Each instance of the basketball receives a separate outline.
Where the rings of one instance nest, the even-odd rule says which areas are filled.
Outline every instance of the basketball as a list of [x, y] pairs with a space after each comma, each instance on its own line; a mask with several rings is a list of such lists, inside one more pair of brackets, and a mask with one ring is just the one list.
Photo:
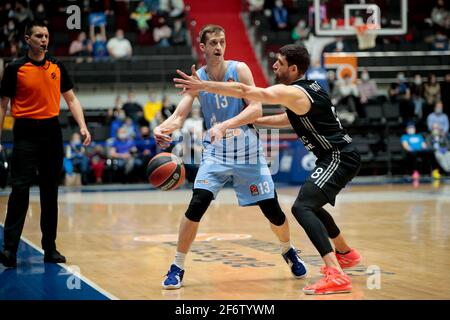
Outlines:
[[181, 159], [170, 153], [164, 152], [157, 155], [150, 160], [147, 167], [147, 175], [149, 183], [156, 188], [165, 191], [169, 190], [173, 190], [177, 188], [184, 182], [185, 176], [185, 169]]

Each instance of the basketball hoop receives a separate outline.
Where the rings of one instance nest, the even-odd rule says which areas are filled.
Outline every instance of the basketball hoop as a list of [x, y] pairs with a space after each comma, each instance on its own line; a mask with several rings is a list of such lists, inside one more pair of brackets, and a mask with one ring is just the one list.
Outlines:
[[360, 24], [362, 25], [355, 26], [357, 38], [358, 40], [358, 48], [361, 50], [369, 49], [375, 47], [376, 45], [376, 40], [377, 34], [374, 32], [369, 32], [372, 30], [380, 29], [380, 26], [376, 24]]

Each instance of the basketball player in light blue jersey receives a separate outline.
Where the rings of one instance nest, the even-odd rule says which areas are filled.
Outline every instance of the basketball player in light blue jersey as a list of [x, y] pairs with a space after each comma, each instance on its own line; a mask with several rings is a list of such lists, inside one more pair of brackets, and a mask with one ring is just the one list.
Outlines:
[[[171, 141], [170, 134], [180, 128], [191, 110], [195, 98], [199, 99], [204, 120], [208, 131], [204, 137], [202, 159], [194, 184], [192, 199], [180, 225], [177, 249], [175, 259], [162, 283], [163, 289], [177, 289], [181, 287], [184, 274], [184, 260], [197, 233], [199, 222], [212, 201], [227, 182], [232, 179], [237, 198], [240, 206], [258, 205], [270, 222], [271, 228], [280, 241], [281, 253], [296, 278], [304, 278], [307, 273], [305, 265], [290, 242], [290, 235], [288, 222], [278, 203], [273, 181], [264, 156], [260, 142], [254, 131], [249, 128], [250, 124], [262, 115], [262, 107], [260, 103], [202, 92], [194, 92], [184, 95], [172, 116], [154, 129], [155, 140], [162, 147], [167, 147]], [[248, 85], [255, 86], [250, 69], [245, 63], [234, 61], [224, 60], [225, 44], [225, 33], [222, 27], [215, 25], [205, 25], [200, 32], [200, 48], [206, 57], [206, 66], [198, 70], [199, 76], [206, 80], [241, 82]], [[212, 142], [210, 136], [217, 138]]]

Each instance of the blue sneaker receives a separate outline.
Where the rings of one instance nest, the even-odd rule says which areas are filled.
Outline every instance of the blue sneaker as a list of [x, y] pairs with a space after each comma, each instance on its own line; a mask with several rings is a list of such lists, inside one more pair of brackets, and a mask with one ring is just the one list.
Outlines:
[[184, 275], [184, 271], [174, 264], [170, 265], [170, 269], [164, 279], [162, 283], [162, 287], [167, 290], [174, 289], [179, 289], [182, 285], [182, 280]]
[[290, 267], [292, 273], [294, 277], [300, 279], [306, 277], [307, 273], [307, 269], [305, 263], [299, 256], [295, 248], [291, 247], [286, 253], [282, 254], [283, 257], [286, 262]]

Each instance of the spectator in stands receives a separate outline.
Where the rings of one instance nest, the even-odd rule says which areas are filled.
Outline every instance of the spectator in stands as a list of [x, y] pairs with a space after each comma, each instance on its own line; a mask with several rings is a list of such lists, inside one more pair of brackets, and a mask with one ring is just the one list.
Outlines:
[[122, 98], [119, 94], [115, 99], [114, 107], [109, 109], [108, 108], [107, 117], [106, 123], [109, 124], [115, 119], [119, 111], [122, 110], [123, 105]]
[[94, 61], [106, 61], [108, 58], [107, 39], [105, 27], [103, 24], [100, 28], [100, 32], [96, 34], [95, 33], [95, 28], [92, 24], [90, 27], [90, 38], [92, 45], [92, 55], [94, 59]]
[[138, 31], [143, 34], [147, 32], [150, 28], [149, 22], [151, 21], [152, 17], [152, 16], [144, 2], [145, 1], [140, 1], [134, 12], [130, 15], [130, 18], [135, 21]]
[[66, 173], [66, 178], [69, 178], [69, 180], [73, 180], [70, 178], [78, 173], [81, 177], [81, 183], [84, 185], [88, 184], [89, 180], [89, 159], [86, 153], [86, 150], [82, 143], [80, 134], [76, 132], [72, 134], [71, 139], [69, 143], [66, 147], [65, 157], [64, 162], [64, 166]]
[[174, 20], [174, 26], [172, 31], [171, 40], [171, 44], [175, 46], [187, 45], [187, 31], [184, 25], [184, 23], [183, 19], [179, 18]]
[[315, 60], [308, 69], [306, 73], [306, 77], [308, 80], [312, 80], [317, 81], [318, 84], [324, 89], [328, 92], [329, 92], [329, 88], [326, 69], [322, 67], [320, 60]]
[[180, 18], [184, 13], [184, 1], [182, 0], [160, 0], [159, 3], [159, 8], [162, 13], [173, 19]]
[[346, 74], [342, 80], [338, 80], [337, 84], [334, 89], [335, 91], [333, 95], [335, 102], [332, 103], [335, 104], [339, 114], [342, 119], [351, 124], [357, 116], [364, 117], [364, 113], [361, 109], [361, 105], [359, 101], [359, 91], [357, 86], [351, 79], [350, 75]]
[[285, 8], [282, 0], [275, 0], [275, 5], [272, 9], [272, 17], [274, 26], [276, 31], [284, 30], [288, 28], [288, 12], [286, 8]]
[[338, 38], [338, 40], [331, 46], [331, 50], [334, 52], [344, 52], [348, 51], [343, 40], [343, 38]]
[[18, 30], [20, 34], [23, 34], [25, 29], [26, 24], [34, 19], [34, 17], [33, 13], [26, 3], [25, 1], [16, 1], [14, 13], [14, 18], [17, 22], [17, 24]]
[[357, 84], [360, 96], [360, 102], [362, 106], [362, 110], [364, 110], [364, 106], [365, 106], [370, 103], [374, 103], [381, 102], [377, 99], [378, 97], [378, 90], [377, 85], [375, 81], [371, 79], [369, 73], [367, 69], [364, 69], [361, 73], [360, 79], [357, 82]]
[[438, 30], [435, 35], [434, 38], [432, 46], [433, 50], [441, 51], [445, 51], [449, 49], [449, 40], [447, 36], [442, 31]]
[[301, 44], [309, 38], [310, 32], [310, 28], [306, 25], [306, 21], [304, 19], [300, 19], [295, 27], [292, 31], [291, 34], [291, 38], [293, 42], [297, 44]]
[[436, 5], [432, 10], [431, 15], [431, 20], [433, 27], [436, 31], [440, 31], [444, 33], [446, 33], [450, 28], [450, 13], [445, 6], [445, 4], [444, 0], [437, 0]]
[[108, 41], [107, 46], [108, 52], [110, 57], [115, 60], [126, 59], [130, 59], [132, 55], [132, 47], [130, 41], [124, 37], [124, 32], [121, 28], [116, 31], [115, 37], [112, 38]]
[[154, 92], [150, 90], [149, 93], [149, 99], [144, 106], [144, 116], [145, 120], [149, 122], [152, 129], [158, 125], [157, 120], [157, 114], [162, 110], [163, 104], [162, 100], [158, 98]]
[[80, 32], [77, 38], [78, 39], [73, 40], [69, 48], [69, 55], [77, 57], [76, 59], [76, 63], [80, 63], [84, 61], [91, 62], [92, 60], [91, 56], [92, 50], [92, 44], [88, 38], [87, 40], [86, 33], [84, 32]]
[[432, 111], [434, 108], [436, 103], [441, 100], [440, 93], [440, 86], [437, 81], [435, 74], [429, 74], [427, 83], [425, 83], [424, 88], [425, 105], [424, 106], [424, 117], [428, 117], [428, 116]]
[[89, 23], [89, 27], [92, 28], [100, 27], [101, 29], [105, 29], [107, 23], [104, 4], [103, 1], [93, 1], [91, 8], [89, 10], [91, 11], [88, 17]]
[[262, 17], [260, 18], [264, 18], [263, 15], [265, 0], [248, 0], [249, 15], [252, 25], [256, 19], [257, 18]]
[[167, 47], [170, 46], [170, 39], [172, 34], [172, 30], [171, 29], [168, 25], [165, 18], [161, 16], [161, 17], [158, 18], [158, 23], [153, 30], [153, 37], [155, 42], [157, 46], [163, 47]]
[[428, 129], [431, 133], [433, 124], [437, 123], [442, 130], [444, 134], [448, 134], [449, 130], [449, 120], [448, 116], [444, 113], [443, 112], [443, 105], [441, 101], [438, 101], [435, 106], [434, 111], [433, 113], [429, 114], [427, 118], [427, 123]]
[[7, 1], [5, 2], [1, 2], [0, 4], [0, 8], [2, 7], [3, 10], [0, 10], [0, 21], [7, 21], [7, 19], [13, 17], [14, 15], [14, 10], [12, 6], [12, 1]]
[[[428, 146], [434, 153], [435, 158], [437, 163], [446, 173], [450, 173], [450, 142], [447, 136], [443, 131], [438, 123], [433, 123], [431, 132], [426, 138], [426, 142]], [[435, 169], [432, 174], [436, 179], [440, 176], [438, 169]]]
[[38, 4], [34, 13], [34, 20], [48, 24], [48, 21], [46, 11], [44, 4], [42, 2]]
[[133, 139], [138, 138], [139, 138], [140, 133], [138, 130], [138, 128], [131, 118], [127, 117], [126, 117], [124, 122], [121, 128], [125, 128], [126, 131], [128, 136]]
[[126, 128], [120, 127], [117, 133], [117, 137], [113, 139], [112, 143], [109, 150], [109, 156], [112, 160], [117, 172], [121, 177], [123, 182], [127, 181], [133, 173], [134, 169], [134, 156], [137, 150], [134, 142], [128, 134]]
[[148, 9], [150, 13], [155, 14], [160, 10], [160, 0], [144, 0], [145, 5]]
[[448, 72], [445, 76], [444, 81], [440, 84], [441, 100], [443, 102], [444, 114], [445, 112], [450, 119], [450, 72]]
[[420, 74], [416, 74], [414, 77], [414, 81], [411, 86], [411, 94], [412, 102], [414, 106], [414, 114], [416, 118], [417, 121], [421, 122], [423, 118], [423, 114], [424, 94], [424, 85], [422, 80], [422, 76]]
[[98, 144], [93, 147], [93, 150], [89, 157], [90, 157], [90, 166], [94, 174], [96, 184], [97, 183], [102, 183], [103, 181], [103, 175], [105, 167], [106, 158], [104, 149], [102, 145]]
[[421, 160], [425, 167], [429, 167], [430, 162], [428, 149], [423, 136], [421, 134], [417, 134], [415, 126], [413, 123], [409, 123], [406, 128], [406, 134], [401, 136], [401, 143], [406, 155], [406, 165], [408, 168], [409, 172], [412, 172], [412, 179], [418, 180], [420, 176], [419, 169], [419, 161]]
[[175, 110], [176, 106], [176, 105], [172, 103], [169, 96], [164, 96], [163, 99], [163, 106], [159, 114], [159, 122], [165, 121], [166, 119], [172, 115]]
[[400, 114], [404, 121], [406, 123], [412, 120], [414, 115], [414, 111], [413, 106], [411, 100], [411, 92], [405, 76], [403, 72], [399, 72], [397, 75], [397, 82], [391, 84], [389, 91], [389, 96], [391, 102], [399, 104]]
[[185, 166], [186, 172], [186, 178], [188, 182], [194, 182], [201, 160], [202, 153], [203, 147], [202, 145], [204, 128], [203, 119], [201, 116], [200, 106], [197, 106], [192, 108], [191, 116], [185, 121], [181, 130], [183, 137], [183, 161]]
[[18, 43], [20, 36], [19, 31], [17, 27], [14, 19], [10, 18], [7, 22], [8, 23], [4, 24], [1, 31], [2, 35], [0, 38], [3, 38], [4, 43], [4, 47], [10, 49], [13, 45]]
[[183, 133], [186, 133], [193, 136], [195, 140], [204, 138], [203, 137], [204, 125], [202, 115], [201, 117], [201, 112], [200, 107], [196, 106], [197, 107], [193, 107], [190, 117], [186, 119], [181, 130], [182, 130]]
[[138, 171], [138, 177], [145, 177], [146, 169], [147, 165], [149, 161], [156, 153], [156, 143], [154, 138], [151, 134], [149, 127], [144, 126], [140, 128], [140, 137], [135, 139], [135, 143], [137, 150], [137, 154], [135, 158], [136, 167]]
[[332, 95], [336, 93], [335, 89], [336, 83], [337, 82], [336, 78], [336, 74], [335, 71], [331, 70], [330, 69], [327, 73], [328, 84], [329, 88], [330, 98], [333, 100], [335, 97]]
[[130, 117], [135, 123], [139, 123], [141, 117], [142, 119], [143, 115], [143, 110], [142, 105], [137, 102], [136, 101], [136, 95], [134, 91], [132, 90], [131, 89], [128, 93], [128, 98], [127, 102], [123, 105], [122, 109], [125, 111], [126, 117]]
[[117, 135], [118, 129], [124, 124], [126, 117], [125, 111], [122, 109], [114, 113], [114, 117], [111, 123], [110, 130], [110, 136], [111, 138], [115, 138]]

